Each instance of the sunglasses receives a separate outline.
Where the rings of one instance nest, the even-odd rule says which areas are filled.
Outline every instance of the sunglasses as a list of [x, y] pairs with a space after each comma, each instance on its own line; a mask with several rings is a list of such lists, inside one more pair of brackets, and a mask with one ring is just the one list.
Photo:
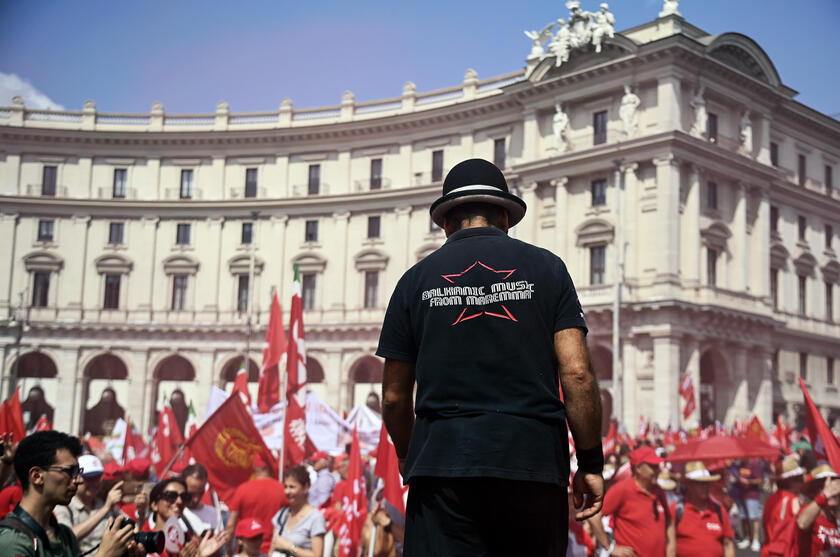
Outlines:
[[53, 465], [42, 468], [46, 470], [59, 471], [67, 474], [71, 479], [75, 479], [79, 477], [84, 473], [84, 469], [79, 467], [78, 465], [70, 465], [64, 466]]
[[161, 494], [160, 498], [170, 504], [174, 504], [179, 498], [183, 501], [185, 501], [187, 496], [186, 493], [184, 493], [173, 491], [165, 491]]

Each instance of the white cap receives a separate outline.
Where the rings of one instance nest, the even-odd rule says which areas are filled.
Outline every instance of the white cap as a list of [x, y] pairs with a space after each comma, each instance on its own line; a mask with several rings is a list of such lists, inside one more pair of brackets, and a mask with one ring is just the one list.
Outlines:
[[93, 455], [87, 454], [79, 457], [78, 462], [79, 467], [83, 470], [82, 476], [86, 478], [101, 476], [104, 472], [104, 468], [101, 460]]

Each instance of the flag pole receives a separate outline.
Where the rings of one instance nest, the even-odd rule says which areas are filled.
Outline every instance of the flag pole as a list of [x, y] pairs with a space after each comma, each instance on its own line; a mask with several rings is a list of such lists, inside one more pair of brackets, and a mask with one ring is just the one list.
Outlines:
[[165, 478], [167, 473], [168, 473], [176, 461], [182, 454], [185, 448], [185, 442], [182, 442], [179, 446], [178, 450], [169, 462], [160, 476], [160, 480], [161, 479]]

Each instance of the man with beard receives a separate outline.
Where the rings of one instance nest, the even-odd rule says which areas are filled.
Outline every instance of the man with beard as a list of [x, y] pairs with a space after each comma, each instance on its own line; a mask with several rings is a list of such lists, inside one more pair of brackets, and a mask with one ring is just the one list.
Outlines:
[[[70, 528], [57, 522], [52, 512], [56, 505], [68, 505], [73, 498], [82, 479], [83, 471], [77, 463], [82, 449], [79, 439], [57, 431], [43, 431], [26, 437], [19, 443], [14, 459], [15, 471], [20, 480], [23, 491], [22, 501], [0, 524], [0, 556], [41, 557], [74, 557], [79, 555], [79, 547], [75, 536]], [[123, 526], [121, 518], [109, 522], [95, 557], [120, 557], [127, 552], [132, 555], [142, 555], [146, 552], [133, 541], [132, 525]]]

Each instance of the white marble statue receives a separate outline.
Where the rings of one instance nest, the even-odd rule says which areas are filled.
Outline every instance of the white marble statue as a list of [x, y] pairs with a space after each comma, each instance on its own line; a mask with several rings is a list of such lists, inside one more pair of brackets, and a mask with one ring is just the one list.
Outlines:
[[549, 45], [549, 50], [550, 54], [554, 55], [556, 59], [555, 64], [557, 67], [561, 66], [564, 62], [568, 61], [570, 52], [570, 31], [564, 20], [562, 18], [557, 20], [558, 27], [558, 31]]
[[592, 24], [592, 43], [595, 47], [596, 53], [601, 53], [602, 45], [604, 38], [614, 38], [614, 29], [615, 19], [613, 14], [609, 11], [609, 7], [607, 3], [603, 3], [599, 5], [601, 10], [593, 15]]
[[590, 43], [592, 36], [592, 31], [590, 21], [593, 14], [587, 11], [581, 11], [579, 0], [571, 0], [566, 3], [566, 7], [570, 10], [569, 18], [570, 38], [570, 44], [571, 48], [579, 48]]
[[622, 122], [625, 137], [629, 139], [635, 137], [638, 127], [638, 108], [641, 102], [639, 97], [634, 93], [629, 85], [625, 85], [624, 88], [625, 93], [621, 100], [619, 111], [619, 116]]
[[740, 126], [740, 147], [743, 152], [749, 155], [751, 155], [753, 151], [753, 139], [752, 122], [750, 117], [750, 113], [747, 109], [741, 117]]
[[552, 38], [552, 32], [554, 23], [550, 23], [540, 31], [526, 31], [524, 32], [527, 37], [532, 40], [532, 48], [528, 59], [541, 58], [545, 55], [544, 46], [549, 39]]
[[706, 87], [701, 85], [692, 99], [690, 104], [694, 111], [694, 121], [689, 134], [695, 137], [705, 137], [707, 126], [708, 115], [706, 107], [706, 103], [703, 94]]
[[555, 113], [553, 120], [554, 149], [561, 153], [566, 151], [568, 147], [568, 144], [566, 136], [566, 130], [570, 119], [563, 109], [562, 104], [558, 102], [555, 105]]
[[679, 16], [681, 15], [678, 9], [679, 0], [664, 0], [662, 11], [661, 10], [658, 17], [664, 17], [670, 15], [675, 15]]

